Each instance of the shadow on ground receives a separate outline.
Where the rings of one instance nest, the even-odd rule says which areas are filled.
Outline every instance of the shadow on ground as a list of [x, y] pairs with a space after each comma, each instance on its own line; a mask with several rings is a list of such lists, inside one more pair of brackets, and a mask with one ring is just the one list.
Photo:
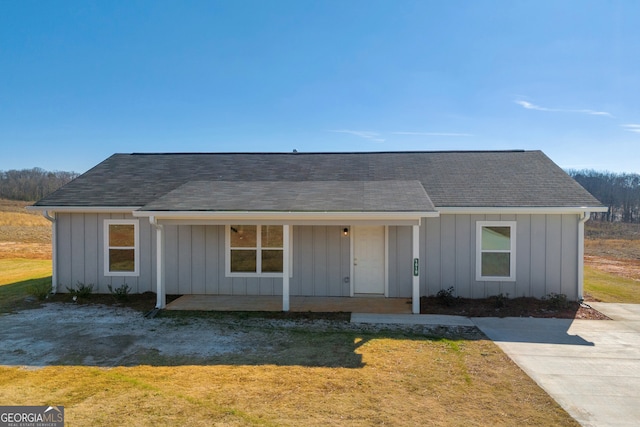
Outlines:
[[578, 335], [569, 334], [569, 330], [574, 320], [570, 319], [528, 318], [473, 318], [472, 321], [478, 326], [480, 330], [492, 340], [496, 342], [513, 342], [568, 345], [590, 346], [594, 346], [594, 343], [585, 339]]

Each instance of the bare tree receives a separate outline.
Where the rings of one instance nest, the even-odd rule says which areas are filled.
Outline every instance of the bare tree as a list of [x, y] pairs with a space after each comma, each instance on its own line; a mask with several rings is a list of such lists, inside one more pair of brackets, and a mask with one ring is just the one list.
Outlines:
[[629, 222], [640, 222], [640, 174], [602, 172], [591, 170], [569, 170], [568, 172], [571, 176], [594, 196], [609, 208], [608, 212], [599, 214], [594, 214], [594, 218], [604, 221], [612, 222], [616, 221]]
[[46, 171], [40, 168], [31, 169], [0, 171], [0, 198], [16, 200], [30, 201], [37, 200], [51, 193], [78, 176], [76, 172], [52, 171]]

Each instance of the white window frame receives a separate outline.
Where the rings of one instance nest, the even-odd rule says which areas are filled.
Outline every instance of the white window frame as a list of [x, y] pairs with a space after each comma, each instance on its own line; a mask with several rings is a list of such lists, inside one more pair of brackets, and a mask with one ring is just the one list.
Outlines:
[[[476, 281], [492, 281], [511, 282], [516, 281], [516, 221], [476, 221]], [[482, 276], [482, 254], [485, 253], [510, 253], [510, 276]], [[483, 227], [510, 227], [510, 250], [482, 250], [482, 233]]]
[[[256, 265], [258, 272], [231, 272], [231, 225], [225, 225], [225, 277], [283, 277], [283, 273], [277, 272], [261, 272], [261, 258], [260, 254], [263, 249], [267, 250], [274, 249], [280, 250], [280, 248], [263, 248], [261, 245], [261, 227], [265, 225], [273, 225], [284, 226], [279, 224], [243, 224], [257, 227], [256, 231], [257, 235], [256, 249], [257, 253]], [[289, 277], [293, 277], [293, 251], [291, 250], [293, 241], [293, 235], [292, 228], [290, 228], [289, 239]], [[284, 257], [284, 245], [282, 249]], [[245, 248], [250, 250], [253, 248]]]
[[[139, 221], [134, 219], [109, 219], [104, 220], [103, 237], [104, 242], [103, 246], [104, 258], [104, 276], [139, 276], [140, 268], [139, 229]], [[134, 249], [134, 271], [109, 271], [109, 249]], [[109, 244], [110, 225], [134, 225], [134, 246], [120, 247], [111, 247]]]

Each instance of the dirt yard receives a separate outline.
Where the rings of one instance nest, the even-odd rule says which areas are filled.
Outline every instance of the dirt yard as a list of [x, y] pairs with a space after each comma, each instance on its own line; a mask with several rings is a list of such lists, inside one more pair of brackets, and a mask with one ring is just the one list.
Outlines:
[[611, 224], [588, 221], [585, 231], [585, 264], [598, 270], [635, 280], [640, 281], [640, 224], [627, 224], [617, 223]]
[[469, 339], [482, 339], [483, 335], [476, 329], [460, 327], [447, 328], [428, 326], [357, 325], [345, 320], [300, 317], [286, 319], [217, 314], [210, 316], [179, 315], [144, 318], [140, 312], [129, 308], [96, 304], [55, 303], [44, 304], [41, 308], [21, 311], [0, 317], [0, 359], [3, 365], [39, 367], [53, 365], [112, 366], [134, 366], [142, 364], [182, 364], [187, 363], [210, 364], [229, 358], [271, 358], [273, 354], [288, 346], [289, 334], [297, 330], [315, 333], [350, 331], [373, 333], [383, 330], [418, 334], [422, 336], [434, 335], [463, 337]]
[[640, 259], [635, 260], [631, 259], [618, 259], [614, 258], [590, 255], [585, 255], [585, 264], [598, 270], [613, 274], [618, 276], [640, 281]]

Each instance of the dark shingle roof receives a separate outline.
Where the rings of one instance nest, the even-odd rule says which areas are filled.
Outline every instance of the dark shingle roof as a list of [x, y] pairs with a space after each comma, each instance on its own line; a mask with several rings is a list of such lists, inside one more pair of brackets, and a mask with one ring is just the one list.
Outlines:
[[[597, 207], [602, 206], [597, 200], [540, 151], [472, 151], [466, 152], [391, 152], [369, 153], [182, 153], [160, 154], [115, 154], [52, 194], [37, 202], [35, 206], [85, 206], [90, 207], [151, 206], [164, 200], [182, 207], [187, 199], [186, 194], [166, 194], [186, 184], [185, 190], [204, 182], [249, 183], [262, 182], [262, 189], [275, 182], [284, 182], [289, 189], [295, 188], [297, 183], [305, 183], [307, 189], [326, 181], [325, 189], [344, 181], [342, 196], [354, 190], [354, 182], [398, 181], [419, 181], [435, 207]], [[329, 194], [314, 190], [316, 196], [304, 198], [305, 203], [321, 206]], [[398, 189], [397, 201], [410, 200], [414, 186]], [[397, 202], [387, 200], [388, 193], [383, 192], [386, 204]], [[227, 197], [231, 195], [229, 186], [223, 193]], [[209, 206], [207, 200], [200, 200], [201, 206]], [[260, 192], [253, 192], [251, 197], [260, 198]], [[273, 204], [274, 209], [281, 210], [281, 206]]]
[[244, 181], [191, 181], [144, 206], [141, 211], [272, 211], [313, 212], [323, 211], [342, 212], [423, 212], [436, 211], [424, 189], [419, 181], [307, 181], [293, 182], [271, 181], [250, 182]]

